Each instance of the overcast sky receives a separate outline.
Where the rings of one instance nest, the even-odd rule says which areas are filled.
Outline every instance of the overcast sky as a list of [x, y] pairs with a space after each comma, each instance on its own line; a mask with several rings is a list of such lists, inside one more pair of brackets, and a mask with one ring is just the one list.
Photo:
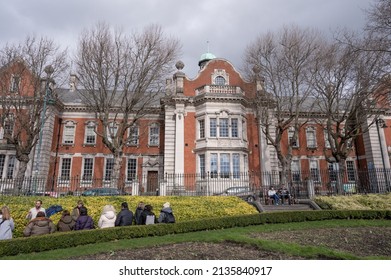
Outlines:
[[140, 29], [149, 24], [158, 24], [162, 26], [165, 32], [178, 38], [182, 45], [182, 54], [180, 59], [184, 62], [185, 66], [183, 70], [189, 78], [194, 78], [198, 71], [198, 61], [201, 55], [208, 50], [219, 58], [224, 58], [233, 63], [236, 68], [241, 68], [243, 52], [247, 45], [253, 41], [255, 37], [269, 31], [277, 31], [285, 25], [295, 24], [301, 27], [314, 27], [328, 33], [339, 27], [345, 27], [352, 30], [361, 30], [365, 22], [365, 15], [363, 11], [369, 7], [373, 0], [209, 0], [50, 0], [0, 0], [0, 42], [2, 47], [6, 42], [19, 42], [30, 34], [46, 36], [54, 40], [63, 47], [69, 47], [71, 51], [74, 50], [81, 30], [90, 27], [99, 21], [104, 21], [113, 26], [119, 26], [126, 30]]

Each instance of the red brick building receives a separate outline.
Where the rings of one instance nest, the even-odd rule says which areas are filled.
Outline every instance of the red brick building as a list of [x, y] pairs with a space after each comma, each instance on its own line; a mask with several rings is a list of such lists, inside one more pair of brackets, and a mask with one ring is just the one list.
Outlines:
[[[132, 140], [123, 151], [122, 186], [137, 195], [140, 191], [153, 192], [159, 189], [162, 195], [185, 190], [215, 192], [225, 189], [227, 181], [231, 186], [251, 183], [258, 187], [272, 183], [265, 174], [278, 173], [280, 168], [274, 148], [268, 144], [262, 132], [254, 110], [253, 101], [257, 93], [257, 81], [246, 81], [228, 60], [215, 58], [212, 54], [208, 53], [202, 56], [199, 62], [200, 70], [197, 76], [191, 79], [183, 71], [184, 65], [180, 62], [176, 63], [177, 70], [172, 79], [167, 79], [167, 92], [160, 98], [160, 103], [150, 108], [150, 113], [139, 122], [137, 129], [133, 131]], [[77, 78], [72, 76], [69, 89], [57, 89], [59, 100], [48, 108], [40, 153], [32, 154], [26, 176], [41, 176], [57, 179], [52, 184], [55, 189], [63, 192], [92, 186], [110, 184], [113, 165], [113, 157], [94, 130], [101, 131], [93, 113], [89, 112], [78, 95]], [[314, 121], [309, 121], [299, 132], [299, 136], [293, 150], [292, 171], [296, 174], [292, 180], [299, 182], [307, 180], [304, 175], [306, 170], [315, 182], [330, 181], [323, 178], [322, 171], [329, 171], [336, 168], [325, 160], [324, 152], [328, 147], [323, 128]], [[353, 144], [346, 164], [348, 174], [352, 174], [359, 168], [390, 168], [391, 138], [389, 115], [382, 116], [386, 125], [381, 128], [374, 126]], [[2, 179], [12, 179], [18, 165], [11, 147], [7, 146], [2, 137], [5, 127], [0, 129], [0, 175]], [[283, 137], [283, 147], [287, 147], [291, 131], [289, 130]], [[256, 181], [245, 174], [258, 174]], [[356, 181], [356, 176], [348, 176], [347, 181]], [[39, 161], [39, 170], [34, 169]], [[174, 174], [171, 181], [166, 179]], [[213, 181], [213, 191], [209, 189]]]

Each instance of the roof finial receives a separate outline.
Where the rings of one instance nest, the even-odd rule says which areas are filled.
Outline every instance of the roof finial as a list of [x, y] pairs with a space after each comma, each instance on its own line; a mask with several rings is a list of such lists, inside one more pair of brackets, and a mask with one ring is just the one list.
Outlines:
[[209, 51], [209, 42], [210, 44], [209, 40], [206, 41], [207, 45], [207, 51], [209, 54], [210, 49]]

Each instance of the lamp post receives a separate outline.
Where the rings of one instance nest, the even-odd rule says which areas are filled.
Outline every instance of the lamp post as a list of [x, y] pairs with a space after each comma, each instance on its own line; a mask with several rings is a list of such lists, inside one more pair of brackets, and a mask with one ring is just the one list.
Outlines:
[[380, 128], [387, 128], [387, 125], [386, 125], [384, 120], [380, 118], [377, 118], [376, 121], [377, 130], [378, 134], [379, 143], [381, 155], [383, 168], [383, 173], [385, 178], [386, 188], [388, 192], [389, 186], [389, 184], [386, 170], [386, 166], [384, 157], [383, 142], [380, 133]]
[[46, 74], [45, 93], [43, 101], [43, 107], [40, 118], [41, 118], [40, 125], [39, 139], [38, 142], [37, 153], [35, 159], [36, 164], [35, 165], [35, 173], [36, 177], [37, 177], [40, 171], [40, 164], [41, 158], [40, 158], [43, 134], [44, 127], [46, 115], [47, 105], [47, 103], [51, 101], [51, 100], [50, 77], [54, 71], [53, 66], [49, 65], [44, 68], [44, 71]]

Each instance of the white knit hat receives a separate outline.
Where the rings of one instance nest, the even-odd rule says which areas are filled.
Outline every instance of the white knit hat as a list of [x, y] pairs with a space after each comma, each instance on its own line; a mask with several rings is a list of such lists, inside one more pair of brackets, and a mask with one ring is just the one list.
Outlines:
[[165, 208], [169, 208], [170, 207], [170, 203], [168, 202], [167, 202], [163, 204], [164, 209]]

